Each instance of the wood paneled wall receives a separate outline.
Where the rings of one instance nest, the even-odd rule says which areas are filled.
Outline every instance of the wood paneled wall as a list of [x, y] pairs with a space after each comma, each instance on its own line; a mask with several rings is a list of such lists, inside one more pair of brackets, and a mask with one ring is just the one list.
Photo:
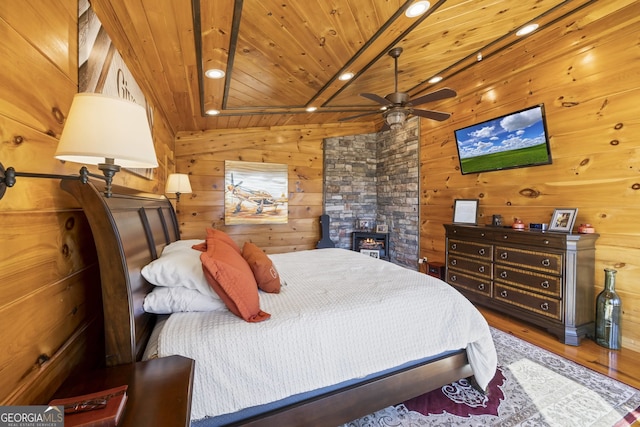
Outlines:
[[[102, 326], [99, 270], [92, 235], [84, 215], [75, 199], [60, 189], [58, 180], [18, 178], [14, 187], [8, 189], [0, 203], [0, 333], [3, 349], [0, 353], [0, 405], [45, 403], [66, 376], [81, 364], [96, 364], [103, 361]], [[0, 1], [0, 138], [0, 162], [6, 167], [13, 166], [17, 171], [46, 173], [77, 174], [81, 165], [61, 162], [52, 158], [78, 83], [77, 0]], [[154, 133], [160, 166], [153, 181], [124, 172], [116, 174], [115, 183], [129, 187], [152, 192], [162, 187], [167, 168], [173, 169], [173, 137], [161, 117], [156, 117]]]
[[[624, 347], [640, 351], [640, 103], [640, 32], [640, 3], [636, 2], [607, 17], [602, 13], [608, 2], [595, 2], [577, 15], [531, 35], [526, 41], [495, 57], [487, 57], [479, 64], [447, 81], [446, 85], [457, 89], [458, 97], [437, 107], [454, 113], [451, 119], [441, 124], [423, 120], [421, 126], [421, 254], [435, 260], [444, 260], [445, 245], [443, 223], [451, 222], [453, 200], [457, 198], [476, 198], [480, 200], [480, 223], [490, 223], [491, 214], [501, 214], [508, 225], [517, 217], [526, 222], [549, 222], [554, 208], [579, 208], [576, 224], [591, 223], [600, 235], [597, 243], [595, 281], [597, 295], [603, 288], [605, 267], [618, 269], [616, 288], [621, 296], [623, 308], [622, 330]], [[552, 165], [469, 175], [460, 175], [454, 138], [454, 130], [539, 103], [544, 103], [548, 127], [551, 137]]]
[[[319, 126], [289, 126], [210, 131], [194, 133], [184, 132], [178, 134], [175, 151], [177, 173], [189, 173], [193, 193], [182, 195], [177, 206], [178, 216], [182, 238], [205, 238], [207, 227], [217, 228], [229, 233], [240, 247], [249, 240], [269, 253], [278, 253], [315, 248], [320, 236], [319, 217], [323, 212], [323, 138], [337, 136], [370, 133], [375, 131], [371, 123], [344, 123], [335, 125]], [[262, 225], [238, 225], [224, 226], [224, 160], [276, 163], [287, 164], [289, 177], [289, 216], [287, 224]]]

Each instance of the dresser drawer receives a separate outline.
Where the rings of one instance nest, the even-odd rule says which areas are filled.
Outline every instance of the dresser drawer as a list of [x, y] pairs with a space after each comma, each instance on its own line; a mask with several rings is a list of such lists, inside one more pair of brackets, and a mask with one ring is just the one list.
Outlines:
[[468, 291], [484, 295], [490, 298], [491, 294], [491, 283], [489, 279], [485, 281], [479, 278], [471, 276], [455, 270], [448, 270], [447, 275], [447, 282], [451, 285], [464, 291]]
[[494, 267], [494, 280], [505, 284], [512, 285], [548, 295], [560, 299], [562, 296], [562, 282], [561, 277], [549, 275], [533, 272], [496, 264]]
[[542, 250], [551, 249], [566, 250], [566, 236], [561, 234], [547, 233], [538, 232], [534, 231], [530, 232], [526, 232], [513, 230], [502, 230], [495, 233], [496, 242], [502, 242], [510, 244], [519, 244], [538, 247]]
[[562, 275], [562, 255], [555, 253], [534, 251], [516, 248], [501, 246], [495, 246], [495, 262], [501, 264], [507, 264], [524, 268], [533, 269], [547, 273], [558, 275]]
[[479, 275], [488, 279], [491, 279], [492, 271], [492, 267], [490, 261], [477, 260], [470, 258], [458, 256], [450, 253], [448, 257], [448, 268], [452, 269], [461, 270], [475, 275]]
[[489, 261], [493, 259], [493, 254], [492, 245], [488, 244], [450, 239], [448, 243], [449, 245], [449, 254], [462, 254]]
[[494, 283], [494, 297], [495, 299], [545, 316], [562, 322], [562, 301], [542, 295], [538, 293], [530, 292], [498, 283]]

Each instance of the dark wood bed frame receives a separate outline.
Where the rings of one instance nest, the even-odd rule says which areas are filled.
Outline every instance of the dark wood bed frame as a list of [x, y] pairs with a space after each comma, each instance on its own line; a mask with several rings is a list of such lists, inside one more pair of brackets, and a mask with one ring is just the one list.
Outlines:
[[[152, 287], [140, 274], [142, 267], [158, 257], [164, 247], [179, 238], [177, 220], [172, 205], [164, 196], [137, 192], [116, 186], [110, 199], [103, 196], [103, 183], [93, 181], [83, 185], [80, 181], [63, 180], [60, 186], [78, 200], [84, 210], [93, 234], [99, 260], [104, 314], [106, 361], [108, 366], [132, 363], [140, 360], [156, 320], [156, 316], [145, 312], [142, 307], [144, 298]], [[255, 417], [233, 425], [266, 426], [280, 425], [285, 426], [338, 425], [422, 394], [462, 378], [473, 376], [465, 351], [461, 350], [449, 356], [415, 366], [338, 390]]]

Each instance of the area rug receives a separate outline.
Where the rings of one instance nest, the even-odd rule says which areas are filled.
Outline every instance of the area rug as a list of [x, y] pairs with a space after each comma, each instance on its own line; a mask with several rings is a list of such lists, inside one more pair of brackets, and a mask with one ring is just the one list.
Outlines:
[[343, 425], [346, 427], [392, 427], [444, 426], [449, 427], [472, 426], [498, 426], [617, 427], [628, 426], [640, 419], [640, 391], [533, 345], [504, 332], [491, 328], [498, 355], [498, 369], [486, 395], [479, 392], [464, 379], [411, 400], [381, 410]]

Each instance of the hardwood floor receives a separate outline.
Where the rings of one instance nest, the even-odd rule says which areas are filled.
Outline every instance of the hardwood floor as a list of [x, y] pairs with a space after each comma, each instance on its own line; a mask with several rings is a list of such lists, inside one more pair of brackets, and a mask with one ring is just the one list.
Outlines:
[[609, 350], [598, 345], [592, 339], [584, 339], [579, 346], [572, 346], [561, 343], [557, 338], [546, 331], [528, 323], [522, 322], [509, 316], [482, 307], [478, 307], [485, 317], [490, 325], [494, 327], [575, 362], [636, 388], [640, 389], [640, 353], [626, 349], [616, 350]]

